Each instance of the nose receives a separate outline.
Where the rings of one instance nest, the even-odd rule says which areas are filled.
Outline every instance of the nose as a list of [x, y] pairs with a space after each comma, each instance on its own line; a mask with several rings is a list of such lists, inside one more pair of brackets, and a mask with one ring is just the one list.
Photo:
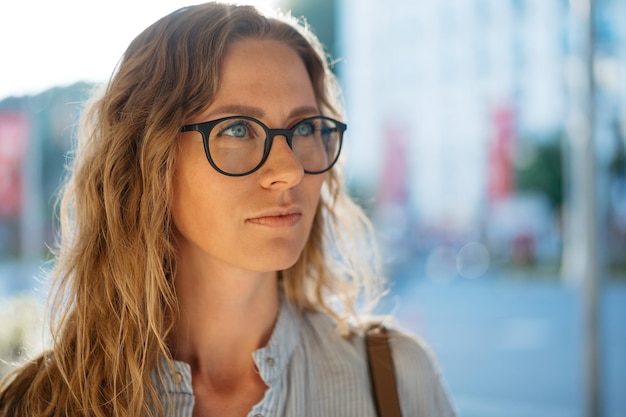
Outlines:
[[273, 142], [267, 159], [260, 169], [261, 179], [261, 185], [265, 188], [290, 188], [300, 183], [305, 174], [301, 164], [288, 144], [285, 136], [281, 135], [277, 135], [273, 138]]

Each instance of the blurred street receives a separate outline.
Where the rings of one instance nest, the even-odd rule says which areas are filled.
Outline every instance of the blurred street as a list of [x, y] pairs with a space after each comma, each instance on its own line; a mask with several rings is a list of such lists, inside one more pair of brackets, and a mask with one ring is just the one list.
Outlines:
[[[425, 338], [437, 355], [456, 405], [462, 417], [574, 417], [583, 415], [583, 330], [580, 297], [576, 289], [563, 284], [555, 277], [490, 276], [476, 280], [456, 280], [446, 284], [436, 283], [419, 277], [425, 276], [421, 266], [416, 263], [403, 267], [395, 276], [396, 285], [391, 298], [395, 299], [397, 317], [402, 324]], [[602, 376], [604, 417], [622, 417], [626, 415], [626, 396], [623, 388], [626, 384], [626, 281], [603, 284], [601, 316]]]

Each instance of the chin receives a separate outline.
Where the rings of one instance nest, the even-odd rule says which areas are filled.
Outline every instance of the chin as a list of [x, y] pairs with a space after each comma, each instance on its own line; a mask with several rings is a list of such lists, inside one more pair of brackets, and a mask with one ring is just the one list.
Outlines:
[[276, 249], [267, 254], [260, 259], [261, 262], [257, 263], [258, 270], [267, 272], [272, 271], [280, 271], [288, 269], [295, 265], [299, 258], [303, 250], [295, 251], [292, 248], [287, 250], [280, 250]]
[[258, 268], [259, 270], [267, 272], [272, 272], [281, 271], [289, 269], [295, 265], [299, 258], [300, 257], [296, 257], [292, 259], [281, 260], [277, 260], [274, 262], [268, 262]]

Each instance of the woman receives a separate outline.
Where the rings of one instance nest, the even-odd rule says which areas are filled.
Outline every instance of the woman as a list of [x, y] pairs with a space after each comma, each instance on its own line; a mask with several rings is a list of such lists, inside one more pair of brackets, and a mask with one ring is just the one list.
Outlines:
[[[373, 301], [379, 293], [378, 275], [364, 246], [369, 246], [370, 226], [362, 212], [345, 195], [336, 163], [344, 131], [336, 84], [319, 43], [307, 29], [287, 17], [265, 16], [250, 7], [210, 3], [178, 10], [150, 26], [131, 43], [109, 85], [85, 115], [74, 163], [61, 200], [62, 237], [55, 270], [57, 284], [53, 348], [8, 377], [0, 388], [0, 416], [333, 416], [375, 416], [363, 338], [355, 303]], [[453, 415], [439, 376], [422, 344], [405, 334], [393, 331], [391, 339], [401, 405], [404, 416]]]

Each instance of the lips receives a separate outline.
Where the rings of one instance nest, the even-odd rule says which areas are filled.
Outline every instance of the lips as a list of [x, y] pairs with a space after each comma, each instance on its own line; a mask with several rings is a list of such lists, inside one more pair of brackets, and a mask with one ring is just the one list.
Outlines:
[[264, 226], [278, 228], [283, 228], [295, 226], [300, 221], [302, 214], [300, 210], [294, 209], [288, 210], [271, 210], [247, 219], [248, 222], [259, 225]]

